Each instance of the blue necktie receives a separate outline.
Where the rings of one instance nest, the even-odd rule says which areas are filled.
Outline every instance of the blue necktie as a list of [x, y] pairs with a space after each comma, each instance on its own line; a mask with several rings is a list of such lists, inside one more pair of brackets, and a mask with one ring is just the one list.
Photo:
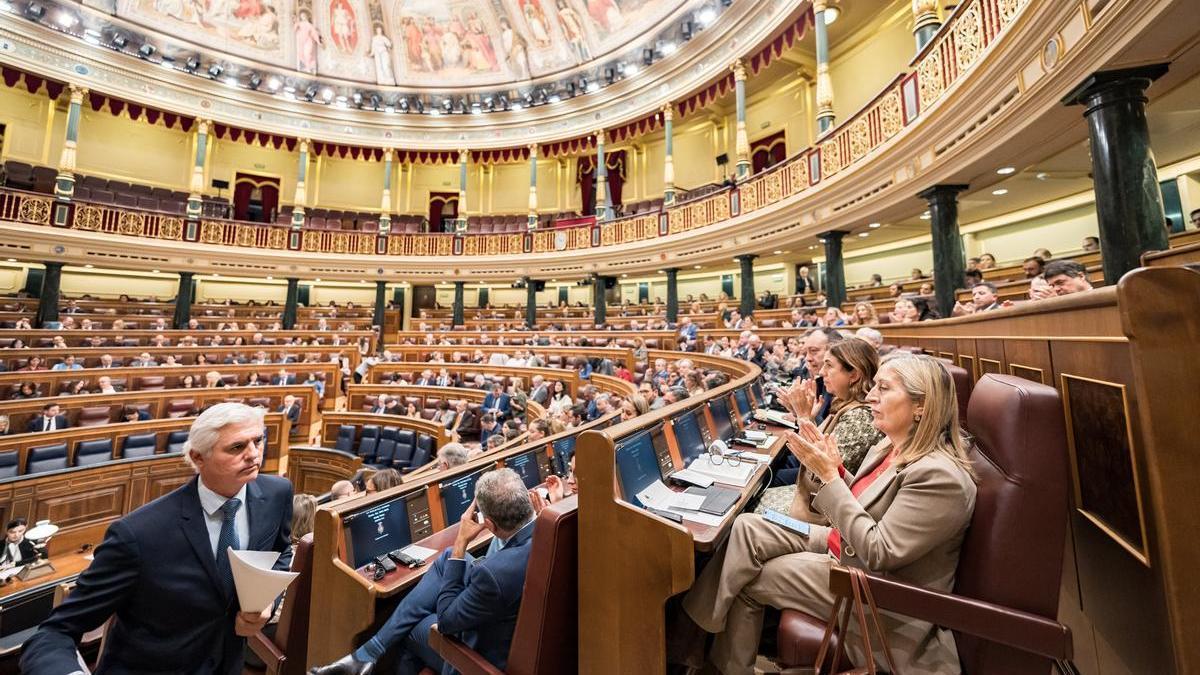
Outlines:
[[228, 499], [220, 508], [222, 515], [221, 529], [217, 540], [216, 563], [219, 578], [227, 595], [231, 595], [234, 589], [234, 585], [230, 563], [228, 557], [227, 548], [240, 549], [240, 544], [236, 528], [236, 515], [241, 505], [241, 501], [237, 497]]

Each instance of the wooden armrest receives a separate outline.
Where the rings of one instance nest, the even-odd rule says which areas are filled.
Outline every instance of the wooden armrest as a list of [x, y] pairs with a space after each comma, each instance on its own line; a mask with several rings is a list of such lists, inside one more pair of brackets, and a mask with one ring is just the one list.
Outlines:
[[275, 643], [260, 630], [246, 640], [251, 649], [266, 665], [268, 674], [280, 672], [282, 664], [287, 660], [286, 655], [279, 649]]
[[476, 652], [457, 639], [440, 633], [436, 624], [430, 628], [429, 644], [444, 660], [463, 675], [504, 675], [503, 671], [498, 669]]
[[[1070, 660], [1073, 656], [1072, 636], [1069, 627], [1045, 617], [966, 597], [933, 591], [895, 580], [867, 574], [871, 590], [877, 604], [880, 608], [928, 621], [939, 626], [1057, 660]], [[852, 597], [849, 570], [836, 566], [831, 570], [830, 589], [836, 594], [843, 597]]]

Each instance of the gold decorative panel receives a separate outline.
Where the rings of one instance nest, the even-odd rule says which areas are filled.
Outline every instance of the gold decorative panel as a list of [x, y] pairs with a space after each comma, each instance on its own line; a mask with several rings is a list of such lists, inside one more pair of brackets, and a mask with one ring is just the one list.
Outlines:
[[81, 204], [76, 207], [73, 228], [92, 231], [100, 230], [102, 226], [103, 212], [102, 208], [94, 206]]
[[957, 66], [959, 71], [963, 72], [970, 68], [978, 58], [983, 48], [983, 28], [979, 2], [974, 2], [959, 17], [954, 26], [954, 42]]
[[121, 212], [118, 222], [119, 232], [124, 235], [135, 236], [139, 236], [143, 234], [146, 218], [144, 214], [133, 212]]
[[284, 249], [287, 245], [287, 232], [281, 228], [270, 228], [268, 231], [267, 244], [268, 248], [275, 249]]
[[883, 98], [879, 105], [881, 128], [882, 134], [884, 139], [890, 138], [899, 132], [903, 127], [903, 118], [900, 88], [896, 87]]
[[52, 201], [46, 198], [26, 197], [21, 201], [17, 216], [19, 221], [35, 224], [46, 225], [50, 224], [50, 216], [52, 208]]
[[213, 244], [218, 244], [222, 243], [223, 235], [223, 224], [212, 221], [203, 221], [201, 226], [200, 239], [202, 243]]
[[237, 227], [235, 236], [237, 246], [250, 247], [255, 246], [255, 232], [257, 228], [254, 225], [240, 224]]
[[836, 138], [821, 145], [821, 170], [823, 176], [831, 176], [836, 173], [842, 168], [839, 145]]
[[924, 110], [940, 97], [944, 90], [941, 53], [938, 49], [933, 49], [921, 62], [918, 68], [918, 79], [921, 109]]
[[867, 154], [871, 148], [871, 144], [869, 128], [869, 116], [862, 116], [852, 124], [849, 133], [851, 156], [851, 161], [857, 161]]
[[160, 219], [158, 230], [158, 237], [162, 239], [174, 240], [178, 240], [182, 238], [183, 228], [183, 223], [182, 219], [175, 217], [164, 217]]

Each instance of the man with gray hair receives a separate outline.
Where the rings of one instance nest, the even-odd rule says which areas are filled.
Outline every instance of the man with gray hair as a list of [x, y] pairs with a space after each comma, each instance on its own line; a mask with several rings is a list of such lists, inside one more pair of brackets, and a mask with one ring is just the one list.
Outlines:
[[881, 332], [876, 329], [869, 327], [861, 327], [856, 332], [854, 336], [867, 342], [878, 350], [884, 343], [884, 338]]
[[[444, 663], [428, 645], [429, 629], [436, 624], [440, 633], [457, 636], [497, 668], [504, 670], [521, 600], [534, 525], [534, 512], [524, 482], [514, 470], [503, 467], [480, 476], [474, 491], [474, 500], [459, 521], [455, 544], [443, 553], [399, 605], [382, 628], [360, 648], [332, 664], [310, 670], [317, 675], [368, 675], [389, 647], [400, 646], [399, 672], [418, 673], [424, 666], [441, 673]], [[485, 528], [494, 535], [485, 557], [477, 562], [467, 551], [468, 544]]]
[[291, 563], [290, 530], [292, 515], [292, 486], [285, 478], [258, 474], [264, 448], [263, 410], [228, 401], [210, 407], [193, 421], [183, 456], [198, 475], [183, 486], [112, 523], [88, 568], [80, 575], [76, 587], [24, 645], [20, 671], [36, 675], [82, 674], [76, 651], [82, 636], [115, 616], [115, 623], [109, 628], [98, 672], [198, 672], [233, 675], [242, 673], [245, 638], [263, 628], [273, 611], [240, 612], [229, 560], [228, 549], [280, 551], [275, 570], [287, 570]]
[[466, 447], [459, 443], [452, 442], [444, 445], [437, 451], [438, 470], [446, 470], [460, 466], [468, 461], [468, 451]]

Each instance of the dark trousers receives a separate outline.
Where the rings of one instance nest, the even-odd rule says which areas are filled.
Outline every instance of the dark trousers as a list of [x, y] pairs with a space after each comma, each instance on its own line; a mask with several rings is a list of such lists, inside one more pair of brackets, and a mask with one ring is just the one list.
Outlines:
[[[355, 658], [361, 661], [378, 661], [388, 649], [398, 645], [401, 649], [398, 659], [398, 672], [402, 675], [417, 675], [424, 666], [441, 673], [444, 661], [429, 645], [429, 634], [431, 626], [437, 622], [437, 599], [442, 586], [446, 563], [451, 551], [445, 550], [413, 589], [405, 596], [384, 625], [372, 638], [355, 652]], [[468, 562], [472, 559], [471, 554], [466, 555]]]

